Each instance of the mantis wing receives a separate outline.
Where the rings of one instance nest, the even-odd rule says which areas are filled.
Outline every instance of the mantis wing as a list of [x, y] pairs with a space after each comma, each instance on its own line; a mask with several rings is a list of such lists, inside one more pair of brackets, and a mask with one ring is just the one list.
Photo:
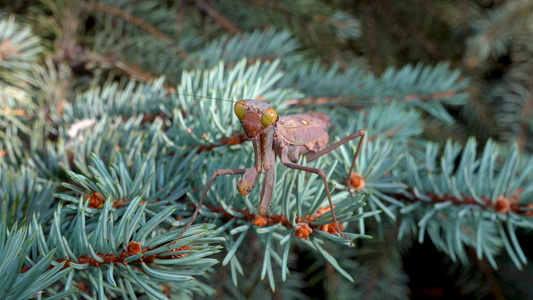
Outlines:
[[329, 118], [325, 113], [315, 112], [316, 113], [297, 114], [284, 116], [280, 116], [277, 124], [278, 128], [278, 133], [285, 143], [290, 146], [304, 146], [308, 151], [315, 152], [324, 149], [328, 143], [328, 138], [327, 129], [329, 126]]

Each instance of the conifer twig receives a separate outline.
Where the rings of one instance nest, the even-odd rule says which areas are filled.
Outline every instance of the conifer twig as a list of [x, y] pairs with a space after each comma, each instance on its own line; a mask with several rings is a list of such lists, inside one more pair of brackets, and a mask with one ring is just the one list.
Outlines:
[[[213, 212], [222, 214], [227, 219], [241, 219], [247, 222], [249, 222], [258, 227], [272, 226], [273, 225], [280, 224], [289, 229], [294, 227], [292, 223], [288, 220], [286, 216], [280, 214], [278, 215], [274, 214], [269, 216], [261, 216], [250, 212], [246, 209], [238, 210], [240, 209], [235, 209], [235, 211], [243, 215], [243, 217], [236, 217], [225, 210], [221, 207], [216, 207], [212, 205], [204, 205]], [[331, 234], [333, 233], [337, 233], [336, 227], [331, 223], [323, 225], [316, 225], [312, 224], [317, 218], [328, 211], [329, 211], [329, 207], [319, 209], [312, 217], [308, 214], [302, 217], [296, 217], [295, 221], [297, 225], [295, 229], [295, 233], [294, 235], [301, 239], [307, 239], [314, 229], [318, 229]], [[342, 230], [344, 226], [339, 225], [340, 229]]]
[[119, 8], [109, 6], [104, 4], [97, 3], [93, 3], [82, 1], [81, 4], [82, 8], [89, 9], [95, 11], [99, 11], [118, 17], [135, 25], [152, 35], [158, 39], [164, 41], [169, 41], [170, 39], [167, 35], [159, 30], [153, 26], [147, 23], [142, 19], [135, 16], [130, 13], [117, 9]]
[[[343, 104], [357, 103], [357, 100], [368, 100], [374, 103], [391, 103], [394, 99], [390, 97], [385, 97], [381, 98], [371, 97], [367, 99], [359, 98], [355, 96], [347, 95], [342, 95], [344, 96], [330, 97], [325, 96], [321, 97], [309, 97], [301, 99], [291, 99], [284, 102], [284, 105], [304, 106], [307, 105], [316, 105], [332, 103], [345, 103]], [[441, 100], [450, 98], [465, 91], [461, 90], [447, 90], [445, 91], [441, 91], [430, 94], [420, 94], [416, 93], [407, 95], [397, 100], [403, 102], [410, 102], [417, 100], [424, 102], [435, 100]]]
[[197, 0], [196, 3], [198, 7], [209, 15], [214, 18], [215, 22], [230, 33], [235, 35], [240, 33], [240, 31], [236, 25], [231, 22], [215, 9], [206, 2], [208, 1], [202, 0]]
[[[518, 197], [521, 191], [521, 189], [515, 191], [511, 197], [498, 196], [494, 203], [489, 199], [483, 196], [480, 197], [481, 201], [486, 205], [484, 207], [479, 203], [469, 196], [462, 195], [463, 200], [451, 195], [446, 194], [442, 197], [432, 193], [426, 192], [425, 195], [430, 198], [433, 204], [451, 201], [453, 204], [458, 206], [463, 205], [472, 205], [487, 209], [491, 209], [495, 212], [504, 214], [512, 211], [518, 215], [533, 216], [533, 210], [522, 210], [522, 208], [533, 208], [533, 205], [529, 204], [516, 204], [519, 200]], [[418, 198], [412, 190], [407, 190], [413, 198], [408, 198], [400, 194], [394, 196], [397, 198], [408, 202], [419, 201], [423, 201], [422, 199]]]
[[184, 246], [164, 252], [162, 254], [176, 252], [176, 254], [165, 256], [161, 256], [161, 254], [155, 254], [141, 257], [137, 260], [129, 263], [125, 261], [128, 257], [153, 250], [148, 247], [142, 248], [140, 242], [132, 241], [117, 255], [111, 253], [109, 254], [99, 253], [97, 254], [101, 261], [94, 258], [89, 255], [81, 255], [76, 262], [72, 259], [65, 260], [63, 259], [58, 259], [57, 262], [60, 263], [66, 261], [64, 268], [70, 267], [70, 263], [85, 264], [89, 266], [99, 267], [103, 264], [121, 264], [125, 265], [133, 263], [145, 263], [149, 264], [153, 263], [154, 259], [170, 259], [187, 257], [188, 253], [179, 253], [179, 251], [190, 250], [191, 246]]

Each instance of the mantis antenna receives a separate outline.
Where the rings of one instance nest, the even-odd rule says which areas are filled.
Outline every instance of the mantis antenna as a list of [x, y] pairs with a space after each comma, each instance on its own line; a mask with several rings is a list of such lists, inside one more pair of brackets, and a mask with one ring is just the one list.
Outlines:
[[173, 93], [177, 95], [178, 95], [194, 97], [199, 98], [203, 98], [217, 100], [230, 102], [234, 103], [238, 101], [236, 101], [227, 99], [213, 97], [201, 96], [189, 94], [177, 93]]

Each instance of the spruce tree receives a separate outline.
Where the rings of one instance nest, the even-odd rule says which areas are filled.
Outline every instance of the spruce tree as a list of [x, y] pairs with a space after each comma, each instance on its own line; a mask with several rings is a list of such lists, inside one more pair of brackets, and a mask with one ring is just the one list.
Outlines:
[[[1, 2], [0, 21], [0, 299], [187, 299], [191, 298], [250, 299], [400, 299], [425, 297], [530, 298], [528, 259], [532, 254], [528, 241], [533, 225], [533, 99], [532, 95], [533, 9], [532, 1], [328, 1], [308, 0], [246, 1], [24, 0]], [[232, 110], [235, 100], [255, 99], [267, 102], [281, 115], [322, 111], [330, 117], [330, 144], [362, 128], [366, 135], [352, 175], [349, 171], [359, 140], [349, 142], [311, 163], [301, 156], [300, 164], [325, 170], [338, 221], [349, 240], [336, 233], [321, 177], [287, 168], [277, 160], [274, 191], [267, 217], [258, 217], [261, 177], [249, 196], [241, 197], [235, 187], [240, 176], [217, 176], [193, 225], [175, 240], [189, 222], [212, 173], [218, 169], [240, 169], [254, 166], [253, 150]]]

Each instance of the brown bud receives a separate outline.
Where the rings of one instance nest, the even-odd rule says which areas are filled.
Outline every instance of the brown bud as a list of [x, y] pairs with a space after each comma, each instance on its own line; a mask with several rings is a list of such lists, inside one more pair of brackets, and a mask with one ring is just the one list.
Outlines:
[[268, 223], [268, 219], [265, 217], [258, 215], [257, 215], [252, 222], [254, 226], [262, 227], [266, 226]]
[[309, 223], [303, 222], [302, 223], [298, 223], [297, 227], [296, 227], [294, 235], [301, 239], [308, 239], [309, 235], [313, 232], [313, 230], [310, 226]]
[[89, 201], [89, 203], [88, 207], [90, 208], [97, 209], [101, 208], [104, 204], [105, 202], [105, 198], [101, 193], [95, 192], [94, 191], [89, 195], [87, 196], [86, 201]]
[[511, 207], [511, 203], [510, 199], [506, 198], [502, 196], [498, 196], [495, 203], [493, 207], [495, 211], [500, 213], [505, 214], [509, 211]]
[[127, 252], [133, 255], [141, 253], [141, 243], [139, 242], [131, 241], [127, 246], [126, 248]]
[[349, 177], [349, 187], [356, 190], [356, 191], [360, 191], [364, 189], [365, 185], [365, 181], [363, 177], [358, 173], [354, 172], [352, 172]]

